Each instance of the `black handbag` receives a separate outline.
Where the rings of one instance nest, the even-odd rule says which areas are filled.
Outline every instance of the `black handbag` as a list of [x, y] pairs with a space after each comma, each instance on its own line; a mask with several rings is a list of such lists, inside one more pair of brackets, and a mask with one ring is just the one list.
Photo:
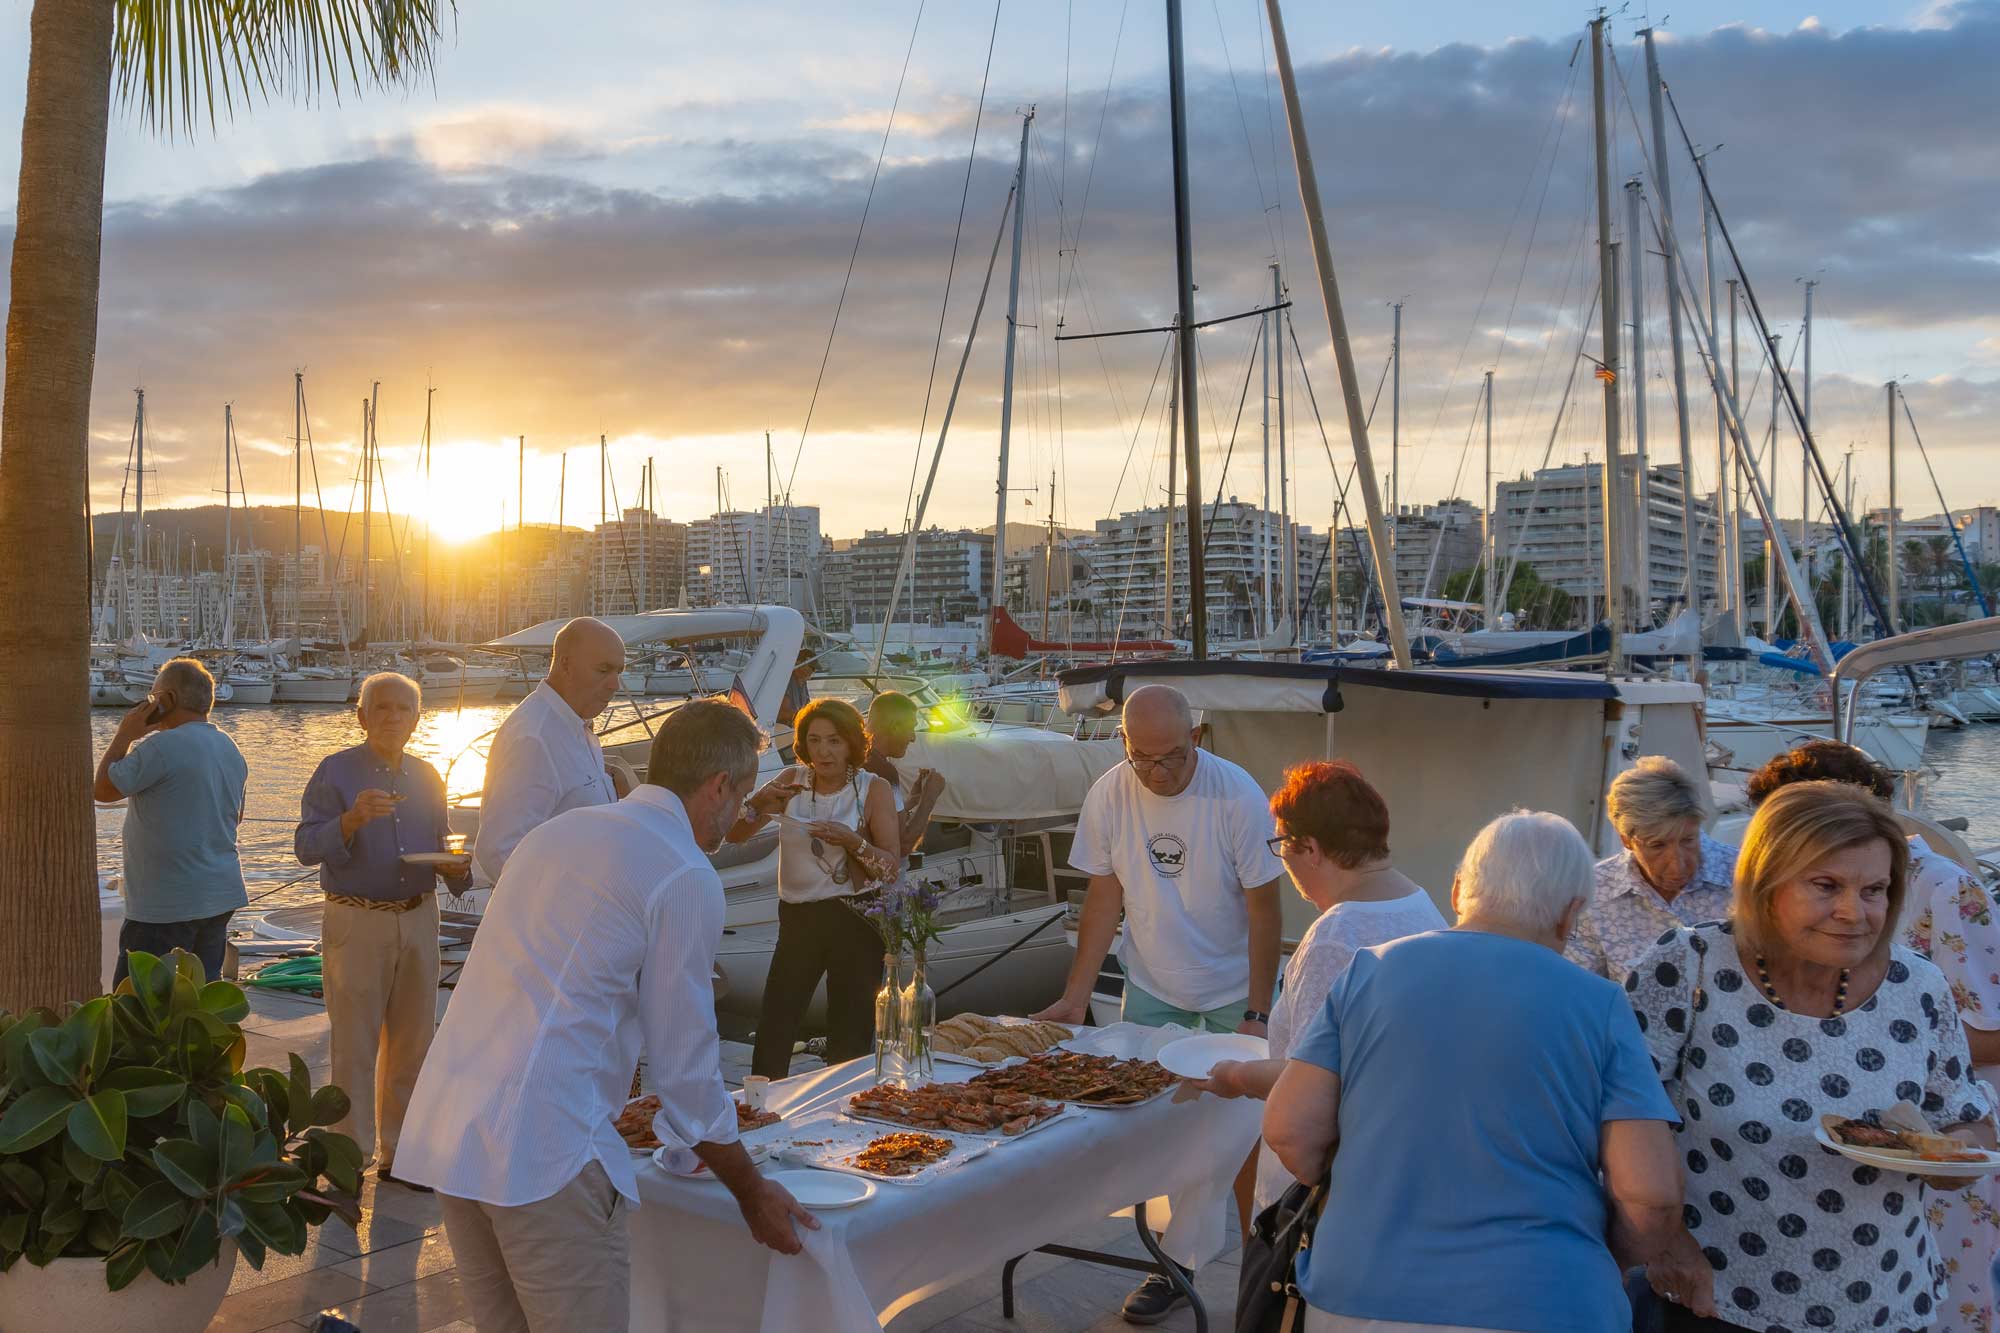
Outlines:
[[1297, 1285], [1297, 1266], [1300, 1256], [1309, 1249], [1328, 1193], [1328, 1180], [1324, 1177], [1315, 1184], [1294, 1183], [1280, 1198], [1256, 1217], [1242, 1251], [1235, 1329], [1240, 1333], [1297, 1333], [1303, 1326], [1305, 1302]]

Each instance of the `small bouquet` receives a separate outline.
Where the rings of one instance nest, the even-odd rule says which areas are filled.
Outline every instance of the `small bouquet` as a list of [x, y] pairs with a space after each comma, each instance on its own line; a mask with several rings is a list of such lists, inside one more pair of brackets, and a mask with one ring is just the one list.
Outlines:
[[921, 958], [930, 942], [940, 937], [942, 930], [936, 915], [943, 896], [941, 886], [900, 878], [889, 884], [863, 907], [863, 912], [882, 936], [886, 953], [900, 953], [904, 948]]

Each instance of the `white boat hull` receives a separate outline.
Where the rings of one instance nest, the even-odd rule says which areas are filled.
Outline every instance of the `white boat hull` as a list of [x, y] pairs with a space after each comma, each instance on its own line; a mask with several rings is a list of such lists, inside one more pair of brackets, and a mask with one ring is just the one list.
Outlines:
[[241, 705], [260, 705], [273, 703], [275, 692], [275, 683], [268, 679], [233, 679], [227, 682], [232, 694], [230, 702]]
[[[1726, 719], [1711, 715], [1707, 720], [1708, 738], [1731, 753], [1728, 768], [1751, 771], [1805, 741], [1832, 737], [1832, 724], [1825, 718]], [[1895, 771], [1921, 770], [1929, 729], [1929, 719], [1921, 714], [1863, 717], [1854, 724], [1852, 742]]]
[[348, 701], [351, 689], [350, 682], [345, 677], [329, 678], [306, 677], [302, 678], [282, 677], [275, 682], [275, 700], [282, 703], [343, 703]]

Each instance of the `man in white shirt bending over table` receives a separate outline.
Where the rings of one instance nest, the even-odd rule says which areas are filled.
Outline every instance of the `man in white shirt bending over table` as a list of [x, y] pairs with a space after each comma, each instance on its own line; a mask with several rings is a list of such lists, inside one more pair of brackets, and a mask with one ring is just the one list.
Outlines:
[[721, 1077], [711, 975], [726, 913], [721, 882], [703, 853], [719, 847], [754, 782], [763, 737], [749, 717], [724, 703], [696, 700], [673, 713], [654, 737], [647, 783], [617, 804], [566, 812], [533, 831], [514, 850], [414, 1091], [396, 1161], [397, 1175], [435, 1188], [478, 1333], [614, 1333], [629, 1327], [630, 1253], [624, 1209], [638, 1204], [634, 1157], [614, 1127], [642, 1048], [660, 1106], [652, 1127], [663, 1144], [691, 1150], [733, 1195], [756, 1241], [787, 1255], [801, 1249], [795, 1225], [819, 1225], [785, 1190], [761, 1176], [738, 1141], [736, 1110]]
[[[1095, 980], [1115, 937], [1125, 977], [1121, 1017], [1131, 1022], [1264, 1035], [1279, 964], [1281, 865], [1267, 843], [1276, 830], [1266, 797], [1245, 769], [1201, 748], [1186, 698], [1170, 686], [1147, 685], [1133, 691], [1124, 703], [1121, 734], [1128, 759], [1095, 782], [1080, 812], [1069, 862], [1090, 877], [1073, 963], [1062, 999], [1033, 1017], [1072, 1024], [1084, 1022]], [[1130, 1323], [1157, 1323], [1183, 1298], [1163, 1277], [1153, 1276], [1130, 1295], [1122, 1312]]]
[[474, 851], [475, 862], [487, 882], [496, 884], [511, 853], [529, 831], [566, 810], [613, 803], [627, 791], [607, 768], [600, 744], [588, 724], [608, 706], [618, 689], [625, 662], [624, 644], [615, 630], [598, 619], [583, 617], [569, 620], [555, 637], [548, 675], [501, 723], [490, 748]]

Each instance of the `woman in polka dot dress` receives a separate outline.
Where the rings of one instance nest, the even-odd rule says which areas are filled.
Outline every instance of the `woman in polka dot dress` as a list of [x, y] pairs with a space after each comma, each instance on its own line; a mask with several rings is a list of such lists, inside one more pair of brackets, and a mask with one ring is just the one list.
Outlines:
[[1686, 1170], [1685, 1222], [1715, 1271], [1715, 1322], [1677, 1310], [1669, 1328], [1774, 1330], [1778, 1333], [1928, 1329], [1945, 1294], [1944, 1272], [1926, 1214], [1929, 1186], [1918, 1176], [1863, 1166], [1819, 1145], [1813, 1135], [1823, 1113], [1859, 1117], [1905, 1100], [1918, 1104], [1933, 1127], [1990, 1147], [1994, 1141], [1986, 1090], [1975, 1080], [1949, 985], [1932, 963], [1895, 943], [1891, 929], [1905, 893], [1908, 851], [1888, 807], [1861, 790], [1833, 783], [1804, 783], [1776, 792], [1757, 810], [1739, 858], [1730, 922], [1672, 930], [1636, 965], [1626, 984], [1639, 1022], [1683, 1122], [1676, 1134]]

